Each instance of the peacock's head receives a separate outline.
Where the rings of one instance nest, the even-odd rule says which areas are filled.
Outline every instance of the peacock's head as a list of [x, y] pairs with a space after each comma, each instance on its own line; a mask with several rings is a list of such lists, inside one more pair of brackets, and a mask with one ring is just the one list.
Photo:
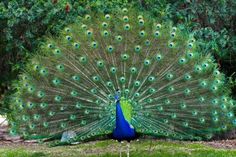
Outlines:
[[115, 93], [115, 101], [119, 101], [120, 99], [120, 90], [118, 88]]

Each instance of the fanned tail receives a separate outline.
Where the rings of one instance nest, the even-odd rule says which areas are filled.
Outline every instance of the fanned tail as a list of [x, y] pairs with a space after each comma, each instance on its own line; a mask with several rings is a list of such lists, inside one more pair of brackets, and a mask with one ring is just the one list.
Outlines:
[[219, 72], [212, 56], [208, 55], [203, 55], [199, 52], [198, 43], [193, 37], [184, 30], [167, 23], [160, 24], [150, 14], [124, 9], [120, 12], [104, 15], [100, 13], [87, 15], [78, 18], [76, 22], [65, 29], [58, 38], [49, 37], [44, 45], [39, 49], [39, 53], [32, 58], [24, 72], [20, 76], [20, 80], [16, 86], [17, 91], [12, 100], [12, 111], [11, 134], [19, 133], [29, 138], [46, 138], [60, 136], [64, 131], [73, 130], [77, 135], [70, 141], [82, 141], [103, 135], [111, 134], [115, 126], [115, 102], [114, 95], [117, 89], [121, 90], [122, 108], [129, 106], [128, 112], [124, 111], [124, 115], [131, 117], [131, 123], [139, 134], [149, 134], [155, 136], [164, 136], [176, 139], [187, 139], [196, 140], [210, 138], [216, 133], [229, 129], [236, 124], [233, 111], [234, 104], [225, 86], [225, 76]]

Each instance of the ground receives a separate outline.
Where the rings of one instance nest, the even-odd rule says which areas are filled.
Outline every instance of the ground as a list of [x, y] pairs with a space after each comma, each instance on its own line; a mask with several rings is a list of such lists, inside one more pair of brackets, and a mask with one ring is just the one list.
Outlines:
[[[16, 136], [16, 137], [9, 136], [7, 124], [0, 127], [0, 157], [65, 157], [93, 157], [97, 156], [108, 157], [118, 157], [119, 155], [120, 145], [117, 141], [111, 140], [93, 141], [85, 143], [74, 145], [67, 146], [49, 147], [49, 143], [39, 144], [34, 141], [25, 141], [21, 138]], [[177, 141], [165, 140], [143, 139], [139, 139], [141, 140], [131, 142], [130, 153], [130, 157], [147, 157], [151, 156], [156, 157], [218, 157], [236, 157], [236, 140], [223, 140], [203, 142], [197, 142]], [[122, 149], [122, 156], [125, 157], [126, 155], [126, 148], [127, 143], [123, 143], [121, 147]]]
[[[140, 140], [131, 142], [130, 153], [130, 157], [143, 157], [147, 156], [160, 157], [215, 157], [236, 157], [236, 140], [207, 142], [188, 142], [174, 141], [146, 139], [142, 139]], [[48, 147], [48, 144], [41, 144], [21, 142], [20, 143], [4, 142], [0, 142], [0, 157], [39, 157], [43, 156], [48, 157], [72, 157], [95, 156], [109, 157], [113, 156], [115, 157], [119, 156], [119, 152], [120, 144], [113, 140], [104, 140], [102, 141], [96, 141], [80, 144], [69, 146]], [[123, 143], [122, 146], [123, 157], [126, 156], [126, 144], [128, 143]]]

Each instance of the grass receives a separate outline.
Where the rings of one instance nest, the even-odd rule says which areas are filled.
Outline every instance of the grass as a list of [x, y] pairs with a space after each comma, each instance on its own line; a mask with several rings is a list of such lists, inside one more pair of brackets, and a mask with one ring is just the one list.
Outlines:
[[[119, 151], [120, 145], [116, 141], [110, 140], [106, 140], [102, 141], [98, 141], [85, 143], [71, 146], [67, 146], [49, 147], [45, 144], [35, 145], [20, 145], [0, 146], [0, 157], [44, 157], [42, 156], [49, 157], [81, 157], [86, 156], [93, 157], [97, 156], [106, 157], [115, 157], [119, 156]], [[219, 149], [210, 147], [203, 144], [187, 142], [150, 140], [141, 140], [139, 141], [135, 141], [131, 143], [130, 152], [131, 157], [174, 157], [215, 157], [236, 157], [236, 150]], [[123, 151], [122, 156], [126, 156], [126, 143], [123, 143], [121, 147]]]

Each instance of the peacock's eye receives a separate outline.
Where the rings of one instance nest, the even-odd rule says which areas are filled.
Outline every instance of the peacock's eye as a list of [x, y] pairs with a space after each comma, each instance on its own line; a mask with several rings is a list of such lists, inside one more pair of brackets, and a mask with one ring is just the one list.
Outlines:
[[98, 62], [97, 60], [97, 67], [101, 68], [104, 67], [105, 64], [103, 60], [99, 60]]
[[146, 40], [145, 43], [146, 46], [148, 46], [152, 43], [148, 40]]
[[221, 73], [217, 70], [216, 70], [213, 72], [214, 76], [217, 76]]
[[110, 33], [106, 30], [104, 30], [102, 34], [103, 34], [103, 36], [107, 37], [109, 34]]
[[48, 44], [48, 48], [53, 48], [53, 45], [52, 44]]
[[125, 89], [125, 94], [128, 94], [130, 92], [129, 89]]
[[204, 63], [201, 65], [205, 68], [206, 68], [210, 65], [208, 63]]
[[161, 34], [160, 33], [159, 31], [155, 31], [154, 34], [155, 37], [157, 37]]
[[80, 46], [80, 44], [78, 43], [74, 43], [74, 47], [77, 48], [81, 47]]
[[144, 25], [144, 20], [143, 19], [139, 19], [139, 25], [142, 26]]
[[134, 84], [136, 87], [140, 86], [140, 81], [135, 81]]
[[122, 77], [119, 78], [121, 79], [119, 79], [121, 83], [125, 83], [126, 79], [123, 75]]
[[175, 76], [171, 73], [167, 73], [166, 76], [167, 81], [168, 80], [172, 80], [174, 77]]
[[88, 63], [87, 62], [87, 57], [85, 56], [81, 56], [79, 59], [80, 62], [84, 64]]
[[64, 65], [62, 64], [60, 64], [56, 66], [57, 70], [61, 71], [64, 70]]
[[179, 63], [182, 64], [186, 63], [186, 59], [182, 57], [182, 58], [179, 59]]
[[90, 36], [92, 35], [92, 31], [91, 30], [87, 30], [87, 35]]
[[172, 31], [175, 32], [176, 32], [177, 28], [176, 27], [172, 27]]
[[129, 20], [128, 16], [124, 16], [123, 19], [124, 22], [128, 22]]
[[112, 45], [109, 45], [107, 48], [108, 52], [112, 52], [114, 49]]
[[54, 52], [56, 55], [60, 54], [61, 53], [60, 49], [55, 49]]
[[146, 36], [145, 35], [145, 31], [143, 30], [139, 32], [139, 35], [142, 37]]
[[122, 60], [125, 61], [129, 58], [129, 55], [127, 54], [122, 54], [121, 57]]
[[71, 36], [66, 36], [66, 38], [69, 42], [72, 38]]
[[87, 29], [87, 25], [83, 24], [81, 26], [82, 29]]
[[102, 25], [105, 29], [108, 25], [106, 22], [103, 22]]
[[100, 77], [98, 76], [93, 76], [93, 80], [96, 82], [98, 82], [100, 79]]
[[97, 48], [98, 44], [98, 43], [94, 41], [94, 42], [91, 43], [92, 47], [93, 48]]
[[129, 24], [125, 24], [124, 26], [124, 30], [130, 30], [130, 25]]
[[196, 64], [194, 68], [195, 72], [200, 73], [202, 70], [201, 66], [197, 65]]
[[172, 32], [171, 35], [172, 38], [175, 37], [175, 32]]
[[141, 46], [140, 45], [136, 45], [135, 48], [135, 52], [139, 52], [141, 50]]
[[174, 43], [172, 42], [170, 42], [169, 45], [170, 48], [173, 48], [174, 47]]
[[109, 20], [111, 18], [109, 14], [106, 14], [105, 17], [105, 19]]
[[144, 65], [147, 66], [151, 64], [151, 61], [149, 59], [145, 59], [144, 61]]
[[157, 24], [156, 27], [156, 29], [160, 29], [162, 27], [161, 24]]
[[122, 36], [119, 35], [115, 37], [117, 41], [120, 41], [118, 42], [122, 41]]
[[188, 46], [188, 48], [192, 48], [193, 47], [193, 43], [189, 43]]
[[153, 82], [155, 79], [155, 77], [153, 76], [149, 76], [148, 79], [149, 82]]
[[192, 37], [189, 41], [190, 43], [194, 43], [195, 41], [194, 37], [193, 39]]
[[134, 67], [131, 67], [130, 70], [132, 74], [136, 73], [137, 71], [138, 70]]
[[71, 33], [71, 29], [69, 28], [65, 28], [65, 32], [69, 33], [70, 31]]
[[89, 15], [85, 15], [85, 19], [88, 20], [92, 19], [91, 18], [91, 16]]
[[111, 74], [112, 73], [116, 73], [117, 69], [118, 68], [112, 67], [110, 69]]
[[122, 11], [123, 13], [127, 13], [128, 11], [128, 9], [127, 8], [123, 8]]
[[143, 17], [144, 16], [140, 15], [138, 16], [138, 20], [143, 19]]
[[112, 82], [110, 82], [110, 81], [106, 83], [108, 87], [111, 87], [113, 85]]

